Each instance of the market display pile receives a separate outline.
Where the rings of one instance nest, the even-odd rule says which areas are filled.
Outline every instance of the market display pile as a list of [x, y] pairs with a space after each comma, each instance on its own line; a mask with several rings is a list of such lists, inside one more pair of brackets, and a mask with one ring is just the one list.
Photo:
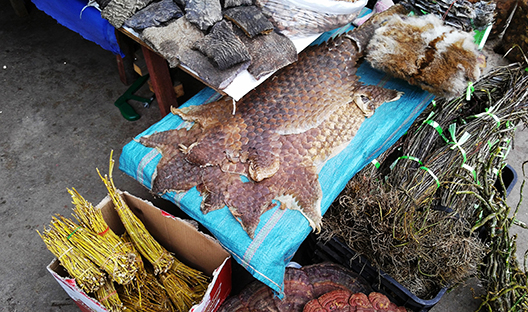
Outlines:
[[[295, 28], [305, 36], [314, 35], [345, 25], [355, 18], [367, 2], [367, 0], [306, 2], [279, 3], [242, 0], [165, 0], [161, 1], [147, 0], [136, 1], [126, 0], [92, 0], [87, 4], [95, 7], [101, 11], [101, 16], [118, 29], [123, 27], [126, 32], [132, 32], [138, 37], [151, 49], [165, 58], [172, 68], [181, 65], [208, 85], [216, 89], [224, 89], [242, 72], [247, 70], [255, 79], [259, 79], [297, 60], [297, 48], [287, 35], [291, 34], [283, 27], [284, 21], [276, 16], [278, 10], [286, 17], [287, 29]], [[337, 12], [329, 14], [322, 13], [320, 7], [332, 9]], [[306, 17], [291, 21], [290, 15]], [[305, 8], [313, 6], [312, 14]], [[345, 8], [346, 14], [339, 13]], [[289, 9], [282, 9], [285, 4]], [[339, 9], [333, 7], [337, 5]]]
[[[140, 138], [139, 143], [159, 149], [163, 156], [153, 177], [152, 190], [156, 195], [171, 191], [184, 192], [196, 186], [203, 197], [201, 208], [204, 214], [226, 206], [252, 239], [262, 213], [273, 207], [273, 200], [279, 201], [283, 207], [300, 211], [306, 218], [314, 230], [319, 230], [321, 219], [320, 203], [322, 194], [318, 179], [318, 173], [327, 161], [345, 148], [353, 138], [365, 118], [371, 116], [376, 108], [385, 102], [397, 100], [401, 94], [395, 90], [390, 90], [372, 85], [363, 85], [356, 74], [358, 59], [365, 54], [365, 48], [382, 22], [389, 16], [401, 14], [406, 11], [400, 6], [395, 6], [352, 31], [338, 36], [321, 45], [308, 48], [300, 54], [297, 62], [282, 69], [236, 103], [225, 99], [208, 104], [172, 110], [183, 119], [193, 123], [192, 127], [157, 133]], [[471, 79], [478, 55], [470, 49], [458, 48], [463, 50], [467, 66], [458, 69], [464, 81]], [[247, 177], [249, 182], [242, 181], [240, 175]]]
[[174, 311], [186, 312], [196, 303], [200, 302], [209, 284], [209, 277], [181, 262], [154, 239], [141, 222], [132, 212], [117, 191], [112, 181], [113, 160], [110, 162], [110, 176], [101, 176], [126, 231], [123, 235], [118, 235], [110, 228], [104, 219], [101, 210], [95, 208], [74, 189], [69, 191], [74, 205], [73, 214], [78, 223], [59, 215], [53, 218], [49, 228], [39, 234], [48, 248], [57, 258], [60, 263], [85, 293], [91, 293], [109, 311], [146, 311], [151, 312]]
[[394, 146], [375, 161], [376, 165], [370, 165], [357, 174], [325, 215], [322, 240], [338, 238], [419, 297], [426, 298], [433, 296], [443, 287], [456, 285], [471, 276], [479, 276], [489, 290], [482, 306], [494, 311], [507, 311], [516, 306], [526, 308], [526, 271], [522, 270], [514, 257], [515, 239], [508, 235], [510, 225], [521, 224], [514, 218], [520, 205], [513, 211], [506, 205], [504, 184], [501, 172], [506, 163], [506, 157], [512, 145], [515, 129], [528, 121], [528, 75], [523, 64], [512, 64], [494, 69], [476, 82], [465, 95], [449, 100], [440, 97], [418, 118], [405, 135]]
[[385, 295], [373, 291], [367, 283], [357, 274], [340, 265], [331, 263], [320, 263], [297, 268], [287, 268], [285, 274], [285, 298], [281, 300], [274, 295], [270, 288], [258, 282], [249, 283], [239, 294], [230, 297], [219, 307], [219, 312], [243, 312], [258, 311], [281, 312], [316, 312], [337, 311], [406, 312], [405, 308], [392, 303]]

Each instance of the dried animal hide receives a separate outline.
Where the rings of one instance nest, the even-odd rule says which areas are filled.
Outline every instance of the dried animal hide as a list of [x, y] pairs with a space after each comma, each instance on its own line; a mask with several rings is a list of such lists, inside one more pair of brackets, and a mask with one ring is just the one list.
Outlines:
[[234, 32], [247, 48], [251, 57], [251, 63], [247, 69], [250, 74], [257, 79], [274, 72], [298, 60], [296, 47], [290, 39], [285, 36], [275, 32], [265, 35], [260, 35], [253, 38], [249, 38], [244, 34], [242, 30], [238, 28], [234, 28]]
[[194, 47], [212, 60], [220, 70], [224, 70], [238, 63], [250, 61], [251, 57], [245, 45], [235, 34], [229, 22], [222, 20], [213, 26], [209, 34], [202, 39], [195, 42]]
[[104, 8], [101, 12], [101, 16], [106, 19], [116, 28], [122, 27], [125, 21], [138, 11], [142, 9], [152, 2], [154, 0], [111, 0]]
[[[191, 182], [197, 186], [203, 197], [201, 209], [204, 213], [227, 206], [249, 236], [253, 237], [262, 214], [273, 206], [272, 200], [279, 200], [283, 207], [300, 211], [306, 218], [314, 230], [319, 230], [322, 217], [320, 207], [322, 194], [317, 175], [327, 161], [347, 146], [356, 133], [366, 116], [370, 116], [382, 103], [399, 99], [399, 92], [374, 86], [364, 86], [355, 74], [357, 57], [356, 45], [345, 35], [320, 46], [308, 48], [300, 54], [298, 62], [282, 69], [244, 97], [236, 106], [235, 112], [232, 101], [219, 101], [208, 104], [172, 110], [185, 120], [194, 122], [192, 137], [166, 136], [163, 132], [140, 138], [142, 144], [160, 149], [164, 160], [158, 166], [152, 189], [156, 194], [168, 191], [185, 191], [186, 182], [179, 180], [188, 178], [186, 174], [176, 175], [172, 172], [184, 170], [190, 165], [200, 172], [199, 179], [193, 177]], [[248, 177], [251, 181], [244, 183], [240, 178], [240, 174]]]
[[179, 18], [183, 16], [183, 12], [173, 0], [162, 0], [162, 1], [153, 3], [142, 9], [133, 15], [132, 17], [125, 21], [125, 26], [132, 28], [137, 31], [140, 31], [146, 28], [151, 27], [158, 26], [171, 20]]
[[144, 30], [141, 34], [141, 39], [146, 42], [149, 46], [163, 56], [169, 63], [170, 67], [175, 67], [181, 64], [186, 66], [192, 70], [195, 74], [207, 84], [215, 88], [222, 89], [228, 86], [236, 76], [240, 72], [248, 68], [249, 62], [240, 63], [225, 70], [221, 70], [214, 65], [206, 56], [192, 48], [194, 42], [204, 37], [203, 32], [198, 27], [191, 23], [184, 16], [162, 27], [150, 27]]
[[205, 31], [222, 19], [222, 8], [219, 0], [187, 0], [185, 6], [185, 10], [187, 19], [192, 23], [196, 25], [203, 31]]
[[429, 15], [418, 17], [406, 17], [398, 15], [393, 15], [379, 28], [375, 32], [367, 47], [367, 60], [373, 67], [393, 75], [436, 95], [448, 98], [456, 97], [467, 87], [469, 82], [477, 80], [480, 75], [482, 62], [480, 55], [470, 33], [463, 32], [446, 25], [437, 17], [433, 15]]
[[166, 59], [171, 67], [175, 67], [179, 65], [180, 59], [186, 52], [191, 50], [192, 43], [197, 40], [204, 37], [203, 32], [199, 30], [196, 26], [192, 24], [184, 17], [182, 17], [162, 27], [150, 27], [145, 29], [140, 35], [141, 39]]
[[253, 4], [253, 0], [225, 0], [224, 3], [224, 8], [228, 8], [240, 6], [252, 5]]
[[[101, 10], [105, 8], [111, 0], [95, 0], [95, 1], [99, 6], [99, 7]], [[89, 5], [89, 4], [90, 3], [86, 4]]]
[[244, 32], [248, 37], [252, 38], [260, 34], [269, 34], [274, 28], [273, 24], [263, 15], [259, 8], [255, 6], [242, 6], [228, 9], [223, 12], [225, 18], [233, 22], [244, 31]]

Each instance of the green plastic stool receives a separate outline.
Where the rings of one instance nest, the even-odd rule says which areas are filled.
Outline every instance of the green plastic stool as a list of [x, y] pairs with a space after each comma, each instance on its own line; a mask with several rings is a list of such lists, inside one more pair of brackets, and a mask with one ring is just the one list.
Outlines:
[[128, 104], [128, 100], [135, 100], [141, 102], [146, 107], [150, 105], [156, 96], [154, 95], [150, 98], [146, 98], [138, 96], [134, 94], [138, 89], [142, 87], [144, 83], [148, 80], [149, 76], [148, 74], [137, 79], [127, 90], [123, 95], [118, 98], [114, 104], [117, 108], [118, 107], [121, 113], [124, 118], [130, 121], [134, 121], [139, 119], [140, 117], [133, 108], [133, 107]]

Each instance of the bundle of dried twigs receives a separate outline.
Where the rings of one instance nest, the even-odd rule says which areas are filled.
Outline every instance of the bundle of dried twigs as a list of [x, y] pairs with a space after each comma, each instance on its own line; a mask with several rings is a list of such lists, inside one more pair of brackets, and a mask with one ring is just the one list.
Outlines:
[[158, 312], [177, 312], [181, 311], [174, 307], [167, 293], [166, 289], [158, 280], [149, 266], [146, 266], [146, 270], [140, 273], [134, 284], [125, 285], [118, 288], [118, 293], [126, 309], [131, 311]]
[[167, 272], [173, 264], [175, 260], [169, 251], [168, 251], [155, 240], [138, 217], [133, 213], [118, 192], [114, 184], [112, 176], [114, 161], [111, 154], [110, 158], [109, 173], [103, 177], [97, 169], [99, 175], [107, 188], [109, 195], [112, 199], [115, 208], [127, 232], [134, 243], [135, 247], [141, 254], [145, 258], [153, 265], [155, 274]]
[[115, 288], [112, 280], [106, 279], [104, 284], [94, 293], [97, 300], [110, 312], [119, 312], [123, 310], [123, 305]]
[[54, 254], [60, 263], [66, 270], [70, 276], [74, 278], [79, 286], [86, 292], [93, 292], [100, 288], [105, 282], [105, 273], [98, 268], [90, 259], [86, 257], [71, 244], [66, 237], [60, 234], [55, 228], [51, 227], [45, 230], [42, 234], [38, 231], [37, 231], [49, 250]]
[[72, 197], [72, 203], [74, 204], [73, 215], [77, 220], [81, 224], [95, 233], [99, 236], [101, 240], [105, 241], [107, 246], [113, 246], [113, 252], [127, 259], [126, 266], [126, 272], [130, 273], [115, 281], [120, 284], [127, 284], [131, 282], [135, 274], [142, 265], [140, 256], [136, 251], [131, 243], [124, 242], [121, 238], [112, 231], [104, 219], [101, 210], [95, 209], [92, 204], [84, 199], [75, 189], [71, 190], [67, 189]]
[[90, 259], [99, 267], [110, 275], [113, 280], [121, 284], [126, 284], [133, 280], [135, 274], [135, 270], [131, 269], [129, 255], [116, 253], [118, 246], [111, 244], [104, 240], [96, 233], [81, 225], [76, 224], [71, 220], [61, 216], [52, 218], [51, 226], [63, 237], [67, 238], [75, 248], [85, 256]]
[[201, 272], [191, 268], [176, 259], [176, 260], [172, 267], [167, 272], [158, 275], [159, 279], [164, 286], [175, 307], [180, 311], [187, 311], [196, 303], [200, 302], [204, 295], [209, 283], [209, 278]]

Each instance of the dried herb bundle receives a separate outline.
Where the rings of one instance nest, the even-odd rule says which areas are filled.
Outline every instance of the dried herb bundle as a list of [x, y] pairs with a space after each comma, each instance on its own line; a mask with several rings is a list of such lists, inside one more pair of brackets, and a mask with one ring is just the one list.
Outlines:
[[95, 291], [105, 283], [105, 273], [100, 270], [94, 263], [80, 252], [60, 233], [55, 228], [51, 227], [45, 230], [42, 234], [37, 231], [39, 235], [45, 243], [47, 247], [57, 258], [60, 263], [66, 270], [70, 276], [74, 278], [79, 286], [86, 292], [91, 292]]
[[132, 244], [125, 242], [111, 230], [104, 219], [101, 211], [94, 208], [92, 204], [84, 199], [75, 189], [71, 190], [67, 189], [72, 197], [72, 202], [74, 205], [74, 216], [78, 222], [98, 235], [101, 240], [105, 241], [107, 246], [113, 246], [113, 252], [127, 258], [127, 274], [125, 279], [115, 280], [120, 284], [127, 284], [131, 282], [134, 277], [135, 273], [142, 265], [140, 256], [135, 250]]
[[193, 304], [200, 302], [204, 295], [209, 283], [209, 278], [201, 272], [191, 268], [176, 259], [176, 260], [172, 267], [165, 273], [160, 274], [158, 277], [165, 288], [174, 305], [181, 311], [187, 311], [191, 308]]
[[91, 260], [103, 270], [109, 274], [114, 281], [121, 284], [127, 284], [134, 278], [136, 270], [131, 268], [130, 263], [131, 262], [127, 254], [121, 254], [117, 252], [119, 245], [113, 245], [104, 240], [94, 232], [84, 226], [75, 224], [73, 221], [62, 216], [52, 218], [51, 224], [62, 237], [66, 237], [78, 251]]
[[132, 311], [157, 312], [174, 312], [179, 311], [173, 305], [167, 293], [166, 289], [158, 280], [149, 266], [147, 266], [147, 269], [139, 273], [135, 283], [123, 286], [118, 288], [118, 293], [126, 309]]
[[173, 264], [175, 260], [173, 256], [162, 246], [155, 240], [145, 227], [139, 218], [132, 212], [118, 192], [113, 182], [112, 175], [114, 164], [111, 153], [110, 159], [109, 174], [103, 177], [99, 171], [97, 170], [107, 189], [122, 222], [126, 230], [130, 236], [136, 248], [153, 266], [155, 275], [162, 273], [167, 272]]
[[[482, 208], [477, 198], [470, 192], [476, 193], [478, 186], [493, 186], [502, 168], [502, 162], [510, 149], [516, 126], [528, 120], [528, 76], [523, 67], [517, 63], [495, 69], [468, 88], [468, 95], [449, 101], [441, 98], [417, 119], [406, 134], [388, 151], [377, 159], [382, 164], [379, 169], [369, 165], [355, 176], [325, 216], [322, 239], [328, 239], [335, 235], [345, 241], [350, 247], [364, 256], [418, 296], [424, 298], [436, 294], [441, 286], [455, 284], [476, 273], [478, 264], [484, 254], [484, 246], [475, 231], [482, 219]], [[491, 172], [483, 172], [480, 168], [483, 163], [487, 164], [495, 153], [501, 157], [494, 157], [491, 166], [496, 169]]]
[[121, 301], [112, 281], [110, 279], [106, 279], [104, 284], [99, 289], [95, 291], [95, 297], [108, 311], [113, 312], [119, 312], [123, 310], [123, 304]]

